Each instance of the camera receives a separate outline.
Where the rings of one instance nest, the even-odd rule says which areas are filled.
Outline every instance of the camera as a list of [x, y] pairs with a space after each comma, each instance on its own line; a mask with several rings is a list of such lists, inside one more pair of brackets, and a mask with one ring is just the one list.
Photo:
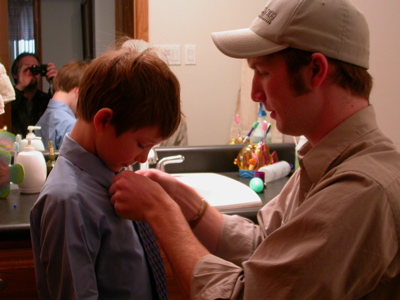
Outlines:
[[37, 65], [33, 65], [30, 69], [33, 75], [37, 75], [39, 74], [44, 77], [45, 75], [46, 77], [47, 69], [47, 64], [43, 64], [39, 66]]

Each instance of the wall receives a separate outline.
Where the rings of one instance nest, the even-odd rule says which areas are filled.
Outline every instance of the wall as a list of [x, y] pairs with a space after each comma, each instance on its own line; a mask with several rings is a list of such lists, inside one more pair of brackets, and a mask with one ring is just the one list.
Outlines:
[[56, 64], [57, 68], [61, 68], [66, 63], [73, 59], [82, 59], [83, 54], [82, 43], [82, 37], [80, 4], [82, 0], [60, 0], [56, 1], [52, 0], [42, 0], [41, 8], [42, 35], [42, 57], [43, 63], [52, 62]]
[[[195, 44], [197, 52], [197, 65], [186, 65], [170, 66], [181, 82], [183, 109], [188, 121], [189, 145], [208, 145], [225, 144], [229, 139], [230, 127], [234, 114], [235, 104], [237, 100], [240, 84], [241, 60], [229, 58], [220, 53], [214, 45], [211, 39], [211, 32], [236, 28], [247, 27], [264, 6], [265, 0], [254, 0], [250, 1], [238, 0], [205, 0], [201, 1], [189, 0], [149, 0], [149, 39], [152, 44], [159, 45], [181, 45], [181, 51], [184, 45], [190, 45]], [[182, 63], [185, 55], [181, 55]]]
[[95, 37], [94, 56], [96, 57], [102, 53], [110, 48], [115, 40], [115, 5], [114, 1], [106, 0], [93, 0], [94, 6], [94, 39]]
[[400, 27], [400, 19], [398, 13], [400, 10], [400, 1], [396, 0], [352, 0], [364, 13], [370, 26], [371, 43], [370, 72], [374, 79], [374, 86], [371, 96], [371, 103], [375, 106], [378, 123], [383, 132], [389, 136], [395, 143], [400, 151], [400, 103], [399, 99], [400, 91], [400, 83], [398, 77], [400, 70], [400, 35], [398, 34]]
[[[81, 0], [60, 0], [56, 1], [52, 0], [41, 0], [41, 22], [42, 26], [41, 30], [42, 36], [42, 63], [53, 62], [59, 70], [64, 64], [65, 64], [72, 60], [78, 60], [82, 59], [83, 53], [82, 42], [80, 6]], [[42, 81], [44, 91], [47, 91], [49, 86], [47, 80]]]
[[[265, 5], [266, 0], [205, 0], [201, 1], [189, 0], [149, 0], [149, 26], [150, 40], [151, 44], [180, 45], [197, 44], [197, 65], [187, 65], [183, 64], [171, 67], [180, 80], [182, 87], [183, 108], [188, 120], [189, 145], [203, 145], [224, 144], [229, 138], [229, 134], [240, 84], [241, 61], [224, 56], [215, 47], [210, 36], [211, 32], [247, 27]], [[400, 102], [397, 97], [400, 93], [397, 75], [400, 69], [400, 37], [398, 33], [400, 26], [400, 19], [397, 12], [400, 11], [400, 0], [354, 0], [355, 4], [364, 12], [370, 25], [371, 37], [371, 66], [370, 71], [376, 81], [371, 97], [371, 101], [377, 110], [378, 122], [382, 129], [394, 142], [400, 149], [400, 133], [397, 129], [400, 118]]]
[[[82, 60], [83, 56], [81, 16], [81, 4], [82, 0], [42, 0], [42, 49], [43, 63], [50, 62], [55, 63], [58, 69], [71, 60]], [[115, 6], [114, 1], [106, 0], [97, 0], [93, 2], [94, 18], [93, 22], [94, 26], [94, 56], [97, 56], [107, 49], [114, 42], [115, 36]], [[44, 89], [47, 90], [47, 82], [44, 82]]]
[[[81, 9], [80, 7], [82, 0], [42, 0], [42, 34], [43, 62], [54, 62], [58, 68], [59, 68], [71, 60], [76, 59], [81, 60], [83, 56], [81, 20]], [[108, 48], [114, 42], [115, 36], [115, 6], [114, 1], [106, 0], [98, 0], [93, 1], [94, 19], [94, 56], [96, 57]]]

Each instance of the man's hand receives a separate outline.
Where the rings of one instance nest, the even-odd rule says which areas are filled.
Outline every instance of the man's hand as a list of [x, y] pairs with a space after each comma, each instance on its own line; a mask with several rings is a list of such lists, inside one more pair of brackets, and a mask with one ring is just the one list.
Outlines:
[[47, 63], [47, 69], [46, 78], [49, 83], [57, 76], [57, 73], [58, 71], [54, 63]]
[[32, 74], [31, 70], [32, 65], [28, 64], [23, 64], [25, 65], [20, 66], [18, 70], [17, 77], [17, 82], [18, 82], [15, 86], [18, 90], [22, 92], [29, 86], [37, 85], [38, 80], [36, 76]]
[[139, 221], [149, 221], [150, 216], [160, 213], [163, 209], [164, 206], [172, 205], [177, 206], [174, 202], [158, 183], [146, 177], [130, 171], [125, 171], [116, 175], [113, 179], [112, 184], [109, 190], [111, 197], [111, 201], [117, 214], [124, 218]]

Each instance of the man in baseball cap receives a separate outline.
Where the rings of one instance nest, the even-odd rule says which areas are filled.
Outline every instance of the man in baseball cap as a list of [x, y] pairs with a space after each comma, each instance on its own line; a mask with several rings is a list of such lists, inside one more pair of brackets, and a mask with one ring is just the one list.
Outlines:
[[[295, 136], [304, 135], [308, 141], [298, 152], [300, 168], [293, 174], [279, 195], [263, 207], [258, 214], [258, 225], [242, 217], [223, 215], [210, 206], [192, 189], [166, 174], [152, 170], [139, 173], [149, 178], [126, 172], [118, 174], [111, 189], [116, 212], [131, 219], [143, 218], [151, 224], [163, 248], [188, 299], [321, 299], [400, 299], [400, 156], [393, 143], [378, 129], [373, 106], [368, 102], [373, 81], [367, 70], [369, 66], [369, 30], [363, 14], [348, 0], [269, 0], [249, 28], [213, 33], [212, 38], [222, 53], [235, 58], [245, 58], [254, 72], [251, 95], [254, 102], [262, 102], [282, 133]], [[192, 224], [194, 236], [185, 222]], [[143, 214], [138, 214], [138, 207], [143, 207]]]

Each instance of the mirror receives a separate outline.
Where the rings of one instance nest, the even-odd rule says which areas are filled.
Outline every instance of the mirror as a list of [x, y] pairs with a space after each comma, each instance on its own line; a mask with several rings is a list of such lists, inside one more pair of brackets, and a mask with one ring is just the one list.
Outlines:
[[[148, 29], [150, 43], [156, 46], [168, 47], [173, 46], [179, 50], [177, 62], [170, 67], [177, 76], [181, 84], [181, 94], [183, 111], [187, 119], [189, 145], [193, 146], [206, 145], [221, 145], [226, 143], [230, 140], [232, 124], [234, 126], [236, 105], [240, 92], [244, 91], [242, 97], [251, 106], [250, 110], [242, 113], [250, 116], [251, 124], [257, 120], [257, 104], [252, 103], [248, 90], [249, 78], [242, 78], [243, 60], [233, 59], [225, 56], [217, 50], [211, 39], [211, 32], [216, 31], [247, 27], [255, 17], [255, 12], [261, 11], [265, 4], [265, 0], [256, 0], [244, 5], [242, 0], [226, 0], [210, 1], [153, 0], [148, 2]], [[82, 0], [41, 0], [43, 62], [54, 62], [58, 68], [75, 57], [82, 58], [82, 30], [80, 20], [80, 9]], [[114, 41], [115, 33], [115, 1], [103, 0], [95, 0], [94, 5], [94, 55], [101, 53]], [[188, 55], [192, 55], [192, 60], [188, 61]], [[137, 19], [143, 18], [143, 15], [138, 15]], [[247, 133], [247, 129], [243, 128], [243, 132]], [[53, 26], [58, 23], [62, 26]]]
[[[248, 1], [244, 4], [243, 0], [206, 0], [202, 1], [186, 0], [150, 0], [148, 10], [148, 28], [144, 26], [149, 35], [150, 42], [156, 45], [179, 45], [181, 61], [179, 65], [170, 66], [181, 81], [183, 109], [188, 120], [189, 145], [211, 145], [224, 144], [229, 138], [239, 92], [243, 86], [248, 87], [248, 82], [242, 79], [242, 61], [223, 56], [211, 41], [210, 32], [247, 27], [257, 14], [265, 6], [265, 0]], [[393, 109], [393, 103], [400, 105], [396, 99], [397, 91], [396, 76], [399, 65], [397, 49], [398, 39], [385, 39], [381, 32], [394, 33], [390, 36], [396, 37], [398, 18], [392, 12], [398, 11], [399, 3], [393, 0], [382, 9], [378, 3], [372, 3], [360, 0], [354, 0], [355, 4], [364, 12], [370, 24], [371, 40], [371, 74], [376, 78], [371, 97], [373, 104], [377, 110], [378, 120], [384, 131], [400, 146], [398, 131], [392, 121], [399, 109]], [[63, 29], [69, 28], [71, 33], [73, 28], [81, 32], [80, 24], [76, 19], [79, 13], [79, 8], [74, 17], [70, 17], [60, 22], [56, 20], [47, 27], [56, 31], [49, 36], [50, 44], [55, 49], [44, 55], [57, 55], [67, 47], [80, 45], [80, 37], [66, 46], [60, 44], [70, 37], [57, 34]], [[185, 65], [185, 45], [196, 45], [196, 65]], [[8, 71], [7, 48], [7, 31], [0, 30], [2, 38], [0, 42], [1, 57]], [[43, 0], [43, 9], [49, 5], [59, 5], [71, 2], [80, 4], [81, 0]], [[0, 1], [0, 15], [7, 12], [6, 1]], [[102, 31], [105, 37], [111, 37], [110, 31], [116, 27], [111, 26]], [[57, 57], [48, 57], [60, 67], [67, 59], [58, 62]], [[242, 91], [243, 100], [250, 101], [250, 94]], [[95, 0], [101, 8], [109, 0]], [[374, 99], [387, 99], [384, 101], [374, 101]], [[140, 20], [144, 15], [134, 17]], [[147, 0], [141, 0], [137, 3], [147, 2]], [[102, 24], [105, 20], [98, 20]], [[0, 26], [1, 30], [7, 26]], [[0, 22], [5, 19], [0, 17]], [[77, 33], [72, 35], [76, 38]]]

